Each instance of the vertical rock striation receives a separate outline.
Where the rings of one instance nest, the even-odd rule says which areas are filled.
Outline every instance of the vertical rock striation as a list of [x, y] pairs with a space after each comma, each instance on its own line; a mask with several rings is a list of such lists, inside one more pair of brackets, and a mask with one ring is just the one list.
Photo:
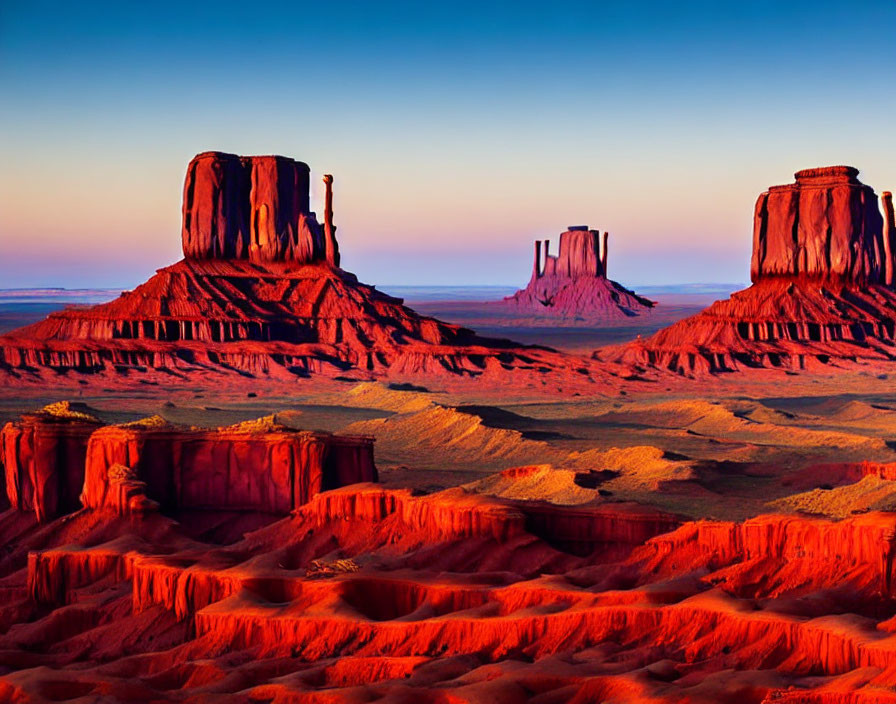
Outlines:
[[883, 221], [873, 189], [859, 182], [857, 169], [846, 165], [802, 170], [795, 174], [795, 183], [771, 188], [759, 197], [755, 208], [753, 252], [751, 274], [753, 282], [772, 276], [833, 279], [840, 279], [857, 283], [885, 283], [885, 270], [889, 264], [884, 255]]
[[6, 494], [11, 506], [21, 511], [33, 511], [40, 522], [45, 522], [79, 509], [78, 496], [84, 481], [85, 460], [89, 436], [100, 426], [100, 421], [88, 414], [73, 410], [69, 404], [62, 402], [23, 416], [19, 421], [7, 423], [0, 432], [0, 463], [5, 471]]
[[110, 483], [110, 471], [118, 465], [132, 468], [134, 478], [146, 484], [146, 495], [171, 514], [186, 510], [206, 510], [237, 511], [284, 515], [304, 504], [323, 490], [360, 482], [376, 481], [377, 475], [373, 459], [373, 441], [369, 438], [294, 431], [272, 423], [262, 424], [255, 423], [214, 430], [197, 430], [182, 428], [162, 422], [142, 422], [119, 426], [108, 426], [96, 431], [89, 439], [81, 503], [87, 508], [100, 508], [117, 503], [117, 488]]
[[104, 426], [101, 421], [62, 402], [23, 416], [20, 421], [9, 423], [0, 431], [0, 453], [10, 505], [21, 511], [34, 511], [40, 523], [77, 511], [81, 506], [91, 509], [111, 508], [121, 515], [159, 504], [168, 514], [188, 510], [214, 510], [286, 515], [324, 490], [377, 479], [372, 438], [293, 430], [279, 424], [271, 417], [219, 429], [209, 430], [174, 426], [157, 417], [122, 425]]
[[279, 156], [261, 156], [245, 157], [217, 152], [205, 152], [195, 157], [188, 167], [184, 188], [182, 239], [184, 257], [196, 260], [219, 259], [245, 259], [258, 263], [279, 261], [301, 263], [327, 261], [324, 232], [310, 208], [310, 169], [307, 164]]
[[885, 261], [885, 284], [892, 287], [896, 280], [896, 262], [894, 262], [894, 256], [896, 256], [896, 219], [894, 219], [894, 208], [893, 204], [892, 193], [888, 191], [884, 191], [881, 196], [881, 201], [884, 219], [883, 234], [883, 241]]

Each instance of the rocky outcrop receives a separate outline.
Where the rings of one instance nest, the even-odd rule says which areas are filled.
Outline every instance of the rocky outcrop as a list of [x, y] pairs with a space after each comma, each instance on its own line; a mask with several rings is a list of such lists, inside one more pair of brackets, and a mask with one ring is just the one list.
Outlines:
[[[107, 485], [104, 494], [102, 508], [111, 507], [119, 516], [142, 515], [159, 509], [159, 504], [147, 497], [147, 483], [139, 479], [137, 473], [129, 467], [114, 463], [107, 471]], [[96, 478], [92, 478], [92, 484], [97, 484]]]
[[105, 426], [98, 420], [63, 401], [5, 426], [0, 434], [0, 447], [10, 505], [21, 511], [34, 511], [40, 523], [74, 512], [82, 507], [124, 515], [142, 515], [160, 508], [169, 515], [195, 510], [287, 515], [321, 492], [345, 485], [377, 480], [372, 438], [293, 430], [269, 417], [221, 429], [208, 430], [171, 425], [158, 417], [121, 425]]
[[[248, 424], [213, 430], [198, 430], [172, 426], [158, 418], [140, 422], [101, 428], [91, 435], [86, 452], [86, 469], [81, 500], [86, 508], [99, 509], [110, 507], [121, 513], [131, 510], [121, 492], [134, 489], [133, 480], [145, 485], [144, 495], [160, 504], [163, 511], [172, 515], [185, 510], [237, 511], [287, 515], [322, 491], [353, 483], [375, 481], [377, 476], [373, 458], [373, 439], [294, 431], [273, 422]], [[124, 486], [115, 478], [126, 467], [132, 476], [118, 478], [128, 483]]]
[[868, 363], [896, 361], [896, 291], [893, 287], [894, 254], [896, 247], [891, 217], [892, 200], [884, 195], [882, 216], [873, 190], [857, 181], [857, 169], [839, 166], [797, 172], [795, 184], [774, 187], [760, 196], [755, 209], [752, 269], [753, 285], [695, 316], [682, 320], [646, 339], [596, 352], [594, 358], [619, 362], [638, 370], [651, 367], [691, 376], [761, 367], [795, 370], [815, 370], [858, 362]]
[[260, 263], [279, 261], [306, 263], [325, 261], [335, 264], [334, 253], [328, 258], [324, 232], [310, 208], [310, 169], [307, 164], [279, 156], [242, 157], [218, 152], [206, 152], [196, 156], [189, 165], [184, 187], [182, 240], [184, 256], [188, 259], [240, 259]]
[[188, 380], [220, 383], [224, 376], [237, 383], [252, 377], [291, 383], [310, 376], [369, 378], [386, 377], [410, 381], [434, 375], [454, 379], [493, 377], [497, 382], [544, 387], [545, 370], [560, 375], [567, 385], [592, 385], [589, 365], [543, 349], [523, 348], [509, 341], [480, 338], [469, 330], [420, 315], [339, 268], [340, 255], [333, 222], [333, 176], [325, 175], [325, 221], [322, 227], [309, 209], [309, 169], [305, 164], [281, 157], [246, 157], [212, 152], [199, 154], [189, 165], [184, 192], [182, 240], [185, 259], [161, 270], [147, 282], [107, 304], [52, 313], [46, 320], [0, 337], [0, 373], [15, 383], [44, 382], [51, 374], [55, 383], [65, 383], [77, 374], [86, 380], [100, 376], [118, 379], [137, 374], [169, 384]]
[[532, 276], [527, 287], [491, 307], [497, 306], [511, 314], [558, 319], [577, 320], [586, 322], [616, 317], [631, 317], [648, 312], [655, 304], [607, 278], [608, 256], [608, 233], [604, 231], [602, 248], [600, 242], [600, 233], [585, 226], [570, 226], [566, 232], [561, 233], [558, 256], [549, 254], [550, 240], [535, 241], [535, 256]]
[[0, 466], [4, 467], [6, 494], [11, 506], [21, 511], [33, 511], [41, 523], [79, 509], [78, 495], [84, 482], [84, 470], [89, 436], [102, 424], [88, 413], [78, 410], [66, 402], [48, 406], [34, 413], [25, 415], [18, 421], [7, 423], [0, 432]]

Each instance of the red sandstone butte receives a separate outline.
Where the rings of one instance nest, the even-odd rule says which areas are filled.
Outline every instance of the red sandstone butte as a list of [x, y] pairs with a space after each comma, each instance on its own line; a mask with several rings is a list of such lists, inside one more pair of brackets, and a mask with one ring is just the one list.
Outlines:
[[192, 259], [241, 259], [259, 263], [282, 261], [301, 263], [324, 261], [334, 265], [339, 263], [338, 250], [329, 251], [325, 231], [310, 208], [310, 169], [307, 164], [279, 156], [242, 157], [218, 152], [206, 152], [195, 157], [188, 167], [184, 188], [182, 241], [185, 257]]
[[265, 378], [290, 382], [313, 375], [329, 377], [416, 379], [437, 376], [449, 379], [487, 378], [498, 382], [544, 386], [545, 373], [559, 373], [567, 385], [594, 383], [581, 375], [582, 361], [542, 349], [522, 347], [509, 341], [483, 338], [464, 328], [422, 316], [340, 268], [333, 216], [333, 177], [325, 174], [325, 222], [321, 226], [309, 206], [309, 166], [298, 161], [276, 156], [245, 157], [208, 151], [195, 157], [189, 165], [184, 188], [182, 239], [184, 259], [163, 269], [142, 285], [103, 305], [59, 311], [40, 322], [0, 337], [0, 372], [12, 383], [42, 383], [52, 375], [54, 380], [104, 378], [124, 379], [137, 374], [175, 384], [178, 380], [211, 381]]
[[587, 322], [609, 318], [631, 317], [647, 313], [655, 304], [607, 278], [609, 232], [604, 232], [602, 246], [600, 242], [600, 233], [585, 226], [570, 226], [560, 237], [559, 252], [556, 256], [549, 253], [550, 240], [535, 241], [534, 260], [532, 276], [526, 288], [496, 304], [508, 312], [541, 318], [576, 320]]
[[698, 315], [682, 320], [646, 339], [595, 352], [596, 358], [624, 363], [629, 366], [659, 368], [686, 375], [725, 372], [754, 367], [817, 369], [858, 361], [896, 361], [896, 291], [893, 286], [894, 257], [896, 253], [891, 194], [882, 195], [883, 216], [874, 191], [857, 180], [858, 171], [852, 167], [836, 166], [797, 171], [794, 184], [773, 187], [760, 196], [755, 207], [751, 287], [711, 306]]

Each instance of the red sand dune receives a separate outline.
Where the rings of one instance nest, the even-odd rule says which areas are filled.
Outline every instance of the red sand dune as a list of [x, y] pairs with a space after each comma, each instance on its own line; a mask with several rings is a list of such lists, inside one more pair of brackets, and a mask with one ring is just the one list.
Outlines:
[[896, 291], [893, 286], [896, 244], [891, 193], [882, 194], [883, 217], [874, 191], [857, 180], [857, 169], [841, 166], [797, 171], [795, 184], [773, 187], [759, 196], [755, 213], [751, 287], [713, 305], [697, 315], [678, 322], [647, 339], [596, 352], [595, 357], [641, 367], [657, 368], [687, 375], [732, 371], [752, 367], [770, 367], [811, 370], [858, 361], [884, 362], [896, 359]]

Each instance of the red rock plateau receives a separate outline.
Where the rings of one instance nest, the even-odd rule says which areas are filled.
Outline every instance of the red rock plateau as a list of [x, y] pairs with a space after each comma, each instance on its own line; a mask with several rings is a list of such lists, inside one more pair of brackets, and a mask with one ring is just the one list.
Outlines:
[[590, 384], [590, 363], [535, 347], [524, 347], [508, 341], [482, 338], [464, 328], [418, 315], [398, 300], [362, 283], [340, 267], [332, 207], [332, 176], [326, 175], [325, 220], [321, 226], [309, 205], [309, 166], [280, 156], [246, 157], [208, 151], [195, 157], [188, 167], [183, 200], [183, 260], [161, 270], [146, 283], [108, 303], [53, 313], [45, 320], [0, 337], [0, 369], [11, 384], [119, 379], [133, 374], [166, 382], [265, 379], [291, 382], [314, 375], [322, 377], [416, 379], [482, 379], [500, 383], [542, 385], [545, 373], [554, 374], [568, 386]]
[[854, 363], [890, 362], [896, 359], [896, 291], [893, 286], [896, 249], [892, 196], [888, 191], [881, 195], [882, 214], [874, 191], [857, 180], [858, 171], [851, 167], [839, 166], [798, 171], [794, 184], [773, 187], [759, 197], [755, 207], [751, 287], [715, 304], [697, 315], [678, 322], [648, 338], [596, 353], [597, 357], [644, 368], [658, 368], [686, 375], [725, 372], [754, 367], [781, 368], [791, 370], [817, 370]]
[[549, 254], [550, 240], [535, 241], [533, 272], [527, 287], [491, 307], [500, 307], [512, 315], [529, 317], [554, 324], [564, 321], [585, 324], [646, 314], [655, 304], [607, 278], [609, 232], [604, 232], [601, 246], [600, 233], [585, 226], [571, 226], [560, 235], [558, 256]]

